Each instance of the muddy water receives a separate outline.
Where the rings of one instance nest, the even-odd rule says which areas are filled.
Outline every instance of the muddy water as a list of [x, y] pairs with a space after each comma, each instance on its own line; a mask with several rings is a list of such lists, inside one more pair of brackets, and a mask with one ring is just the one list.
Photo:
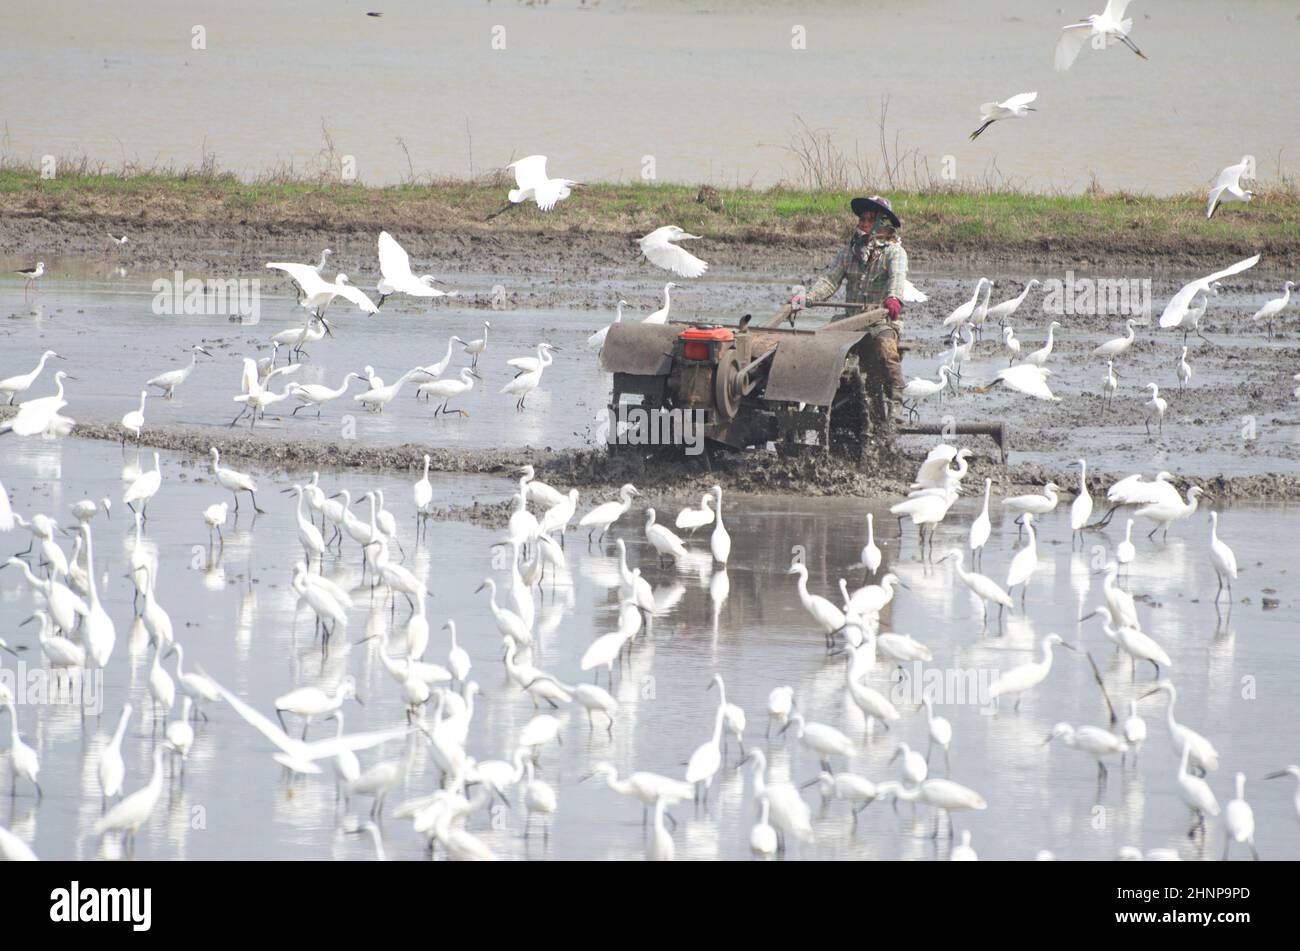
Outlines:
[[[1286, 0], [1270, 0], [1227, 8], [1215, 0], [1148, 0], [1132, 11], [1135, 38], [1149, 63], [1117, 46], [1103, 53], [1085, 50], [1068, 74], [1052, 72], [1053, 49], [1061, 26], [1086, 12], [1028, 0], [976, 0], [958, 5], [930, 1], [893, 8], [829, 0], [811, 5], [723, 0], [647, 4], [625, 0], [537, 5], [391, 0], [377, 19], [348, 4], [311, 11], [237, 0], [218, 6], [130, 0], [108, 7], [56, 0], [15, 10], [0, 43], [0, 82], [6, 90], [4, 150], [25, 158], [82, 153], [104, 160], [197, 164], [203, 150], [245, 175], [284, 163], [313, 172], [324, 125], [363, 181], [391, 184], [414, 171], [463, 176], [537, 151], [553, 156], [553, 172], [582, 180], [640, 179], [649, 156], [660, 180], [766, 185], [796, 173], [787, 147], [796, 117], [833, 132], [842, 151], [876, 159], [879, 100], [889, 96], [889, 128], [937, 174], [949, 156], [960, 179], [980, 179], [993, 169], [1018, 185], [1082, 190], [1094, 175], [1107, 187], [1167, 192], [1200, 187], [1243, 152], [1258, 155], [1262, 179], [1276, 177], [1276, 156], [1293, 142], [1273, 106], [1295, 86], [1296, 8]], [[1037, 89], [1039, 114], [969, 142], [981, 102]], [[861, 65], [864, 35], [886, 44], [887, 67]], [[1232, 116], [1216, 127], [1215, 149], [1206, 150], [1204, 118]], [[1231, 83], [1205, 63], [1232, 62]], [[204, 29], [202, 49], [193, 48], [195, 28]]]
[[[1088, 571], [1118, 540], [1118, 525], [1072, 554], [1063, 512], [1041, 520], [1040, 568], [1028, 591], [1028, 610], [990, 628], [949, 567], [924, 565], [910, 533], [900, 542], [882, 501], [736, 498], [725, 507], [734, 556], [725, 580], [709, 568], [705, 540], [690, 540], [691, 563], [662, 570], [645, 542], [636, 509], [615, 531], [655, 589], [660, 610], [616, 682], [621, 711], [612, 737], [588, 728], [580, 712], [564, 711], [563, 743], [542, 753], [544, 777], [558, 789], [560, 808], [549, 842], [521, 839], [522, 806], [473, 818], [473, 827], [501, 856], [515, 858], [639, 858], [645, 850], [638, 806], [582, 778], [597, 761], [679, 775], [691, 751], [708, 738], [716, 696], [704, 689], [712, 672], [724, 674], [729, 697], [748, 712], [748, 741], [767, 750], [775, 773], [802, 782], [816, 774], [816, 762], [789, 737], [764, 741], [766, 694], [776, 684], [790, 684], [807, 717], [839, 726], [856, 740], [851, 769], [876, 780], [896, 777], [888, 762], [896, 739], [925, 747], [926, 723], [882, 663], [870, 677], [877, 690], [894, 691], [904, 715], [890, 734], [866, 735], [856, 709], [845, 707], [842, 658], [828, 658], [785, 573], [794, 545], [803, 546], [814, 590], [830, 594], [839, 577], [856, 578], [865, 512], [875, 511], [886, 562], [911, 587], [900, 592], [884, 624], [929, 644], [935, 658], [921, 678], [986, 678], [1028, 660], [1038, 640], [1054, 630], [1093, 654], [1117, 706], [1142, 693], [1152, 673], [1142, 668], [1135, 685], [1094, 622], [1076, 623], [1100, 598], [1100, 578]], [[1164, 545], [1140, 538], [1131, 583], [1145, 628], [1169, 649], [1179, 690], [1178, 717], [1211, 737], [1224, 760], [1211, 785], [1226, 803], [1235, 771], [1245, 771], [1265, 858], [1300, 856], [1289, 783], [1257, 781], [1295, 758], [1289, 732], [1300, 710], [1294, 635], [1298, 614], [1282, 551], [1297, 529], [1294, 509], [1261, 506], [1226, 512], [1221, 527], [1243, 567], [1230, 617], [1215, 612], [1204, 514], [1176, 527]], [[267, 514], [227, 525], [224, 548], [210, 554], [200, 511], [223, 496], [195, 460], [163, 454], [163, 488], [152, 503], [145, 541], [160, 559], [159, 601], [169, 612], [186, 657], [268, 714], [274, 698], [299, 683], [331, 685], [346, 672], [356, 676], [365, 705], [346, 704], [348, 730], [387, 727], [403, 721], [402, 702], [372, 643], [356, 643], [390, 624], [388, 608], [359, 589], [356, 610], [326, 656], [312, 639], [310, 611], [295, 609], [289, 566], [299, 556], [284, 476], [253, 470]], [[955, 726], [950, 775], [987, 796], [989, 810], [957, 817], [984, 858], [1030, 858], [1043, 847], [1069, 858], [1110, 859], [1121, 845], [1178, 847], [1187, 858], [1219, 855], [1223, 825], [1211, 821], [1207, 846], [1189, 841], [1160, 699], [1143, 703], [1151, 735], [1134, 769], [1113, 769], [1104, 790], [1088, 757], [1043, 740], [1055, 722], [1105, 723], [1102, 699], [1083, 657], [1060, 651], [1049, 680], [1014, 712], [991, 716], [953, 681], [937, 708]], [[138, 858], [366, 858], [374, 853], [368, 839], [347, 833], [370, 803], [336, 804], [330, 772], [289, 787], [268, 743], [224, 705], [208, 708], [183, 778], [176, 777], [136, 847]], [[64, 705], [20, 704], [18, 726], [41, 758], [45, 800], [38, 805], [20, 780], [15, 798], [0, 799], [0, 819], [49, 859], [113, 855], [90, 832], [99, 810], [95, 764], [125, 701], [147, 712], [150, 652], [142, 632], [132, 629], [129, 586], [123, 578], [130, 527], [120, 504], [109, 521], [95, 520], [96, 573], [119, 639], [102, 688], [104, 715], [85, 718]], [[417, 545], [408, 479], [321, 473], [328, 488], [384, 488], [406, 547], [406, 565], [428, 581], [433, 632], [426, 660], [442, 661], [449, 645], [440, 623], [454, 617], [482, 688], [470, 735], [470, 754], [482, 759], [506, 757], [533, 707], [504, 677], [499, 637], [477, 584], [487, 576], [506, 581], [488, 551], [495, 533], [462, 523], [433, 523]], [[577, 660], [594, 637], [613, 628], [618, 576], [612, 537], [599, 547], [572, 533], [567, 539], [568, 573], [537, 595], [537, 665], [568, 681], [585, 679]], [[0, 473], [18, 511], [64, 514], [81, 497], [120, 496], [122, 471], [137, 459], [106, 443], [67, 440], [9, 442]], [[946, 856], [946, 845], [932, 843], [927, 815], [876, 803], [854, 827], [841, 803], [815, 820], [816, 843], [797, 847], [792, 857], [925, 859]], [[679, 806], [678, 857], [745, 858], [754, 805], [732, 748], [708, 813]], [[33, 604], [24, 584], [8, 568], [0, 577], [0, 627], [30, 665], [39, 657], [32, 628], [18, 628]], [[435, 504], [505, 498], [513, 487], [505, 479], [435, 479]], [[128, 790], [145, 782], [153, 742], [150, 713], [135, 716], [124, 743]], [[1001, 578], [1015, 544], [1015, 529], [996, 507], [984, 570]], [[414, 748], [407, 784], [388, 804], [434, 789], [437, 773], [424, 749]], [[388, 818], [382, 830], [388, 855], [417, 859], [422, 844], [406, 823]], [[938, 550], [963, 542], [976, 502], [966, 498], [939, 530]], [[343, 585], [359, 585], [360, 550], [349, 540], [325, 570]], [[362, 765], [405, 755], [399, 743], [361, 755]], [[26, 546], [21, 529], [3, 538], [5, 553]], [[1260, 599], [1268, 589], [1280, 593], [1281, 607], [1264, 611]], [[334, 724], [315, 724], [311, 735], [324, 737]], [[407, 611], [396, 609], [399, 636]]]
[[[1135, 346], [1118, 361], [1120, 387], [1109, 407], [1102, 404], [1105, 362], [1090, 354], [1095, 345], [1124, 333], [1124, 316], [1063, 316], [1050, 365], [1052, 390], [1063, 399], [1053, 405], [996, 389], [981, 396], [972, 387], [989, 382], [1008, 361], [996, 328], [991, 326], [965, 366], [961, 396], [930, 400], [918, 407], [921, 422], [1003, 420], [1010, 428], [1010, 462], [1055, 465], [1084, 455], [1095, 473], [1166, 469], [1202, 479], [1267, 472], [1300, 474], [1300, 434], [1290, 380], [1297, 358], [1294, 333], [1269, 339], [1248, 317], [1277, 290], [1264, 276], [1232, 287], [1215, 297], [1203, 323], [1206, 339], [1188, 338], [1193, 381], [1180, 392], [1176, 372], [1181, 335], [1140, 325]], [[456, 449], [595, 446], [601, 437], [609, 384], [587, 344], [588, 336], [613, 318], [602, 300], [628, 299], [627, 320], [641, 319], [662, 304], [662, 286], [640, 274], [588, 284], [568, 278], [530, 284], [500, 274], [467, 272], [454, 278], [467, 297], [427, 308], [397, 298], [372, 320], [334, 304], [335, 336], [312, 344], [295, 375], [272, 382], [277, 393], [291, 380], [337, 386], [346, 374], [370, 365], [389, 383], [411, 368], [444, 359], [450, 335], [478, 339], [489, 321], [488, 344], [473, 391], [450, 405], [470, 415], [437, 416], [409, 383], [382, 414], [363, 412], [353, 398], [364, 387], [354, 381], [348, 395], [315, 414], [290, 400], [277, 404], [255, 428], [273, 439], [354, 441], [370, 447], [413, 443]], [[67, 357], [69, 411], [77, 420], [113, 424], [137, 405], [145, 380], [188, 361], [187, 348], [201, 341], [210, 351], [172, 401], [150, 398], [146, 408], [147, 426], [197, 426], [218, 441], [241, 408], [236, 402], [243, 356], [267, 357], [273, 333], [302, 326], [302, 311], [273, 279], [262, 286], [260, 321], [255, 325], [231, 323], [225, 316], [158, 316], [147, 272], [120, 273], [107, 261], [70, 260], [44, 281], [43, 292], [26, 301], [17, 282], [7, 285], [0, 376], [26, 371], [48, 347]], [[969, 297], [974, 275], [919, 271], [913, 275], [932, 300], [908, 308], [906, 375], [933, 379], [951, 351], [939, 326], [951, 309]], [[734, 323], [742, 312], [766, 313], [778, 305], [776, 289], [745, 274], [727, 273], [673, 292], [673, 317]], [[542, 339], [562, 348], [521, 413], [501, 390], [515, 375], [507, 359], [531, 355]], [[1041, 346], [1052, 318], [1036, 289], [1012, 320], [1025, 354]], [[1169, 404], [1162, 432], [1144, 425], [1148, 381], [1157, 383]], [[1151, 311], [1157, 315], [1173, 290], [1193, 274], [1154, 281]], [[1030, 275], [1000, 273], [992, 301], [1014, 296]], [[495, 287], [505, 287], [512, 303], [500, 310], [483, 305]], [[470, 362], [457, 345], [446, 378]], [[28, 396], [50, 392], [49, 372]], [[979, 453], [994, 455], [994, 445], [976, 438]]]

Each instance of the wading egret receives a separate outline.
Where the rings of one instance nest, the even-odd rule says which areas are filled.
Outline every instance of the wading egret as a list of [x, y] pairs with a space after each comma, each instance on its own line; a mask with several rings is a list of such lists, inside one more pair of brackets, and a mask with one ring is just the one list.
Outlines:
[[1219, 755], [1212, 743], [1202, 735], [1175, 720], [1175, 707], [1177, 700], [1177, 689], [1171, 681], [1165, 680], [1138, 699], [1144, 699], [1163, 692], [1168, 698], [1166, 709], [1166, 724], [1172, 745], [1176, 750], [1184, 748], [1190, 750], [1190, 766], [1199, 769], [1203, 775], [1209, 771], [1217, 770], [1219, 765]]
[[1176, 374], [1179, 384], [1180, 393], [1190, 381], [1192, 377], [1192, 367], [1187, 361], [1187, 356], [1188, 350], [1187, 346], [1182, 346], [1181, 353], [1176, 365]]
[[643, 323], [650, 324], [666, 324], [671, 304], [670, 293], [671, 289], [680, 286], [673, 282], [667, 282], [664, 287], [664, 303], [662, 308], [654, 312], [644, 319]]
[[1218, 578], [1219, 587], [1216, 593], [1216, 603], [1226, 585], [1228, 592], [1229, 600], [1231, 600], [1231, 583], [1237, 576], [1237, 564], [1235, 556], [1231, 548], [1218, 537], [1217, 529], [1219, 513], [1212, 511], [1210, 515], [1211, 520], [1210, 531], [1210, 559]]
[[153, 752], [153, 768], [150, 780], [145, 786], [122, 799], [93, 825], [94, 834], [101, 835], [110, 832], [121, 833], [129, 851], [133, 851], [135, 838], [140, 828], [148, 822], [161, 796], [163, 784], [162, 758], [164, 749], [158, 745]]
[[443, 380], [422, 384], [417, 388], [417, 396], [424, 395], [427, 400], [440, 402], [434, 414], [435, 418], [442, 414], [456, 414], [466, 418], [470, 415], [462, 409], [448, 409], [447, 405], [451, 399], [463, 396], [473, 390], [475, 379], [482, 380], [474, 369], [466, 367], [460, 370], [457, 378]]
[[1160, 676], [1160, 666], [1173, 667], [1172, 660], [1164, 649], [1152, 638], [1136, 627], [1126, 624], [1117, 625], [1110, 609], [1101, 605], [1091, 613], [1080, 620], [1087, 620], [1095, 614], [1103, 619], [1103, 630], [1107, 637], [1132, 658], [1134, 666], [1134, 677], [1136, 677], [1136, 662], [1147, 661], [1153, 664], [1157, 678]]
[[602, 540], [609, 527], [619, 520], [631, 507], [632, 497], [641, 494], [630, 482], [619, 488], [619, 501], [603, 503], [584, 515], [579, 521], [579, 526], [589, 528], [589, 542], [592, 534], [599, 529]]
[[294, 408], [290, 416], [296, 415], [301, 408], [314, 406], [317, 410], [318, 418], [321, 414], [321, 407], [327, 403], [340, 398], [346, 394], [352, 380], [361, 378], [357, 372], [349, 372], [344, 377], [338, 388], [333, 389], [323, 384], [300, 384], [293, 381], [286, 386], [286, 391], [299, 401], [300, 405]]
[[38, 780], [40, 769], [39, 759], [36, 750], [24, 743], [19, 734], [16, 710], [12, 701], [7, 696], [0, 707], [0, 713], [7, 711], [10, 717], [10, 746], [9, 755], [12, 785], [10, 790], [16, 789], [17, 778], [22, 778], [33, 786], [36, 792], [38, 801], [43, 799], [43, 792]]
[[[587, 346], [589, 350], [600, 351], [603, 347], [604, 343], [612, 324], [603, 327], [589, 336], [587, 340]], [[617, 302], [616, 309], [616, 315], [613, 323], [617, 324], [621, 322], [623, 313], [623, 307], [627, 305], [627, 301], [621, 299]]]
[[1118, 387], [1119, 379], [1112, 361], [1107, 361], [1107, 375], [1103, 385], [1103, 412], [1107, 412], [1113, 402], [1114, 395]]
[[358, 699], [355, 678], [350, 674], [344, 676], [337, 685], [333, 695], [315, 686], [298, 688], [278, 697], [273, 702], [283, 730], [284, 726], [283, 714], [287, 712], [299, 717], [303, 720], [303, 725], [301, 738], [305, 741], [308, 729], [313, 718], [334, 713], [339, 710], [347, 699]]
[[1070, 723], [1057, 723], [1043, 744], [1045, 745], [1058, 738], [1070, 748], [1089, 754], [1096, 760], [1099, 780], [1104, 780], [1107, 772], [1104, 760], [1107, 756], [1121, 755], [1127, 752], [1128, 744], [1124, 738], [1099, 727], [1091, 726], [1082, 726], [1076, 730]]
[[731, 538], [723, 523], [722, 512], [722, 488], [715, 484], [712, 488], [716, 513], [716, 524], [710, 539], [710, 550], [714, 560], [725, 566], [730, 556], [731, 548]]
[[902, 391], [902, 404], [909, 414], [909, 418], [915, 418], [919, 416], [919, 403], [938, 394], [942, 403], [942, 392], [949, 387], [951, 378], [955, 375], [953, 371], [949, 366], [945, 365], [939, 368], [939, 378], [937, 382], [922, 378], [913, 378], [906, 383]]
[[1096, 347], [1093, 351], [1093, 355], [1110, 361], [1116, 359], [1131, 348], [1135, 339], [1135, 324], [1134, 320], [1127, 320], [1126, 325], [1126, 336], [1111, 339]]
[[810, 593], [808, 589], [808, 571], [806, 565], [801, 562], [791, 566], [787, 573], [797, 575], [797, 589], [800, 600], [804, 608], [812, 617], [829, 645], [832, 636], [844, 628], [846, 619], [844, 613], [826, 598]]
[[1230, 845], [1234, 842], [1239, 844], [1244, 843], [1249, 845], [1253, 859], [1258, 860], [1259, 856], [1254, 843], [1255, 823], [1253, 810], [1245, 798], [1244, 791], [1246, 777], [1244, 773], [1238, 772], [1235, 777], [1236, 795], [1227, 805], [1224, 813], [1226, 826], [1225, 838], [1224, 861], [1228, 861]]
[[842, 732], [836, 728], [827, 724], [806, 721], [801, 713], [795, 712], [790, 716], [788, 721], [781, 731], [783, 733], [793, 728], [796, 736], [804, 747], [817, 756], [822, 770], [833, 773], [830, 763], [830, 756], [837, 755], [850, 760], [855, 750], [853, 742]]
[[65, 359], [55, 351], [49, 349], [43, 353], [34, 369], [28, 373], [12, 376], [0, 381], [0, 396], [7, 396], [8, 405], [13, 405], [15, 397], [27, 391], [43, 371], [49, 358]]
[[1219, 816], [1220, 807], [1208, 783], [1202, 778], [1192, 775], [1189, 771], [1191, 748], [1189, 742], [1181, 745], [1180, 761], [1177, 776], [1180, 796], [1194, 814], [1194, 822], [1187, 836], [1192, 837], [1199, 828], [1203, 830], [1206, 816]]
[[476, 368], [478, 360], [487, 348], [490, 329], [490, 322], [484, 320], [483, 324], [485, 336], [466, 342], [463, 348], [463, 352], [467, 355], [471, 357], [471, 368]]
[[647, 507], [646, 512], [645, 534], [647, 540], [657, 552], [661, 567], [665, 559], [670, 559], [679, 564], [689, 558], [689, 554], [678, 536], [665, 526], [655, 522], [656, 514], [654, 507]]
[[956, 549], [951, 549], [942, 560], [952, 560], [957, 574], [970, 591], [980, 598], [983, 605], [985, 622], [987, 621], [988, 605], [992, 603], [1000, 606], [999, 617], [1004, 609], [1013, 607], [1014, 603], [1010, 594], [985, 575], [966, 571], [963, 566], [963, 553]]
[[220, 465], [220, 457], [219, 450], [215, 447], [211, 447], [210, 452], [212, 472], [218, 483], [224, 488], [231, 492], [235, 499], [235, 512], [239, 512], [239, 493], [248, 492], [252, 500], [255, 512], [259, 514], [266, 514], [257, 505], [255, 494], [257, 490], [256, 484], [248, 475]]
[[1186, 503], [1179, 499], [1150, 504], [1139, 508], [1135, 513], [1135, 517], [1148, 519], [1156, 524], [1147, 537], [1152, 538], [1163, 526], [1164, 532], [1163, 538], [1167, 539], [1167, 534], [1170, 524], [1188, 518], [1197, 511], [1199, 498], [1205, 493], [1197, 486], [1192, 486], [1187, 490]]
[[811, 822], [811, 810], [794, 786], [786, 782], [767, 782], [767, 762], [765, 754], [757, 748], [750, 750], [743, 762], [752, 762], [753, 797], [760, 805], [765, 802], [769, 804], [771, 822], [778, 831], [778, 852], [785, 852], [785, 837], [790, 836], [805, 842], [812, 841], [814, 834]]
[[1144, 404], [1146, 434], [1150, 439], [1150, 423], [1154, 420], [1158, 425], [1158, 434], [1162, 435], [1163, 429], [1163, 421], [1168, 405], [1167, 401], [1159, 395], [1159, 388], [1156, 383], [1151, 382], [1146, 385], [1151, 393], [1151, 398]]
[[1053, 647], [1058, 645], [1074, 652], [1074, 647], [1065, 642], [1059, 635], [1052, 633], [1044, 637], [1041, 643], [1041, 659], [1036, 662], [1030, 662], [1011, 669], [998, 677], [990, 684], [988, 694], [990, 699], [996, 703], [1001, 696], [1016, 695], [1014, 710], [1018, 710], [1023, 694], [1040, 684], [1046, 679], [1051, 670], [1053, 657]]
[[1025, 512], [1021, 518], [1027, 537], [1025, 546], [1016, 552], [1008, 569], [1006, 588], [1008, 595], [1017, 585], [1022, 586], [1022, 608], [1024, 604], [1028, 585], [1038, 565], [1036, 534], [1033, 524], [1033, 513]]
[[[165, 399], [172, 399], [175, 389], [186, 381], [192, 373], [197, 363], [197, 355], [201, 353], [212, 357], [211, 352], [199, 345], [195, 345], [190, 348], [191, 356], [189, 365], [165, 372], [147, 381], [146, 385], [156, 387], [162, 390]], [[3, 384], [0, 384], [0, 392], [3, 392]]]
[[[1020, 307], [1030, 291], [1041, 283], [1038, 279], [1031, 279], [1024, 286], [1020, 294], [987, 309], [986, 322], [995, 321], [1004, 329], [1004, 338], [1007, 344], [1007, 348], [1013, 352], [1013, 356], [1020, 353], [1020, 345], [1018, 341], [1013, 341], [1005, 334], [1006, 323]], [[1015, 344], [1014, 349], [1011, 343]]]
[[1053, 321], [1049, 324], [1046, 342], [1043, 347], [1031, 352], [1022, 358], [1022, 363], [1029, 364], [1041, 368], [1045, 366], [1054, 349], [1055, 344], [1054, 337], [1054, 332], [1062, 326], [1058, 321]]
[[109, 742], [101, 754], [97, 766], [97, 774], [101, 788], [102, 798], [108, 800], [121, 794], [125, 773], [125, 765], [121, 752], [122, 741], [132, 713], [132, 706], [128, 703], [123, 706], [117, 726]]
[[64, 379], [76, 379], [60, 369], [54, 376], [55, 395], [30, 400], [20, 403], [17, 414], [0, 424], [0, 433], [11, 432], [20, 436], [31, 436], [44, 433], [59, 434], [65, 428], [60, 421], [67, 419], [59, 413], [67, 404], [64, 394]]
[[970, 320], [978, 305], [982, 294], [983, 294], [985, 306], [993, 283], [986, 278], [979, 278], [971, 298], [951, 312], [944, 320], [942, 326], [945, 331], [951, 328], [955, 328]]
[[[1284, 292], [1282, 296], [1268, 301], [1252, 316], [1254, 323], [1264, 319], [1267, 323], [1269, 337], [1273, 337], [1273, 321], [1287, 306], [1292, 290], [1295, 286], [1295, 282], [1287, 281], [1284, 287]], [[0, 391], [4, 386], [0, 384]]]
[[1145, 721], [1138, 712], [1138, 700], [1130, 700], [1129, 705], [1129, 714], [1123, 723], [1122, 730], [1123, 736], [1134, 756], [1134, 764], [1136, 765], [1138, 753], [1147, 736], [1147, 727]]

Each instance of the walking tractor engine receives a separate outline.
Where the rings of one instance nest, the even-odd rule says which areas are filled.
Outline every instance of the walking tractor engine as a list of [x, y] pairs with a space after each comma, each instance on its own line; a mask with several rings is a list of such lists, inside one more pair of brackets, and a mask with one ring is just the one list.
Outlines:
[[885, 412], [879, 367], [865, 367], [860, 350], [872, 349], [868, 334], [859, 331], [834, 332], [751, 326], [748, 315], [735, 326], [677, 322], [662, 324], [617, 323], [611, 326], [600, 355], [601, 369], [612, 374], [610, 450], [669, 442], [670, 425], [702, 428], [704, 437], [714, 444], [740, 450], [775, 443], [779, 451], [832, 450], [844, 455], [862, 454], [875, 427], [883, 425]]

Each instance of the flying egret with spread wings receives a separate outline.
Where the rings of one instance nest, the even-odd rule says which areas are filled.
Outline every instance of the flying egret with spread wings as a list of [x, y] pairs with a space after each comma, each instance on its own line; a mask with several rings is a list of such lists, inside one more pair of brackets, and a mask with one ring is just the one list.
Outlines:
[[1090, 43], [1096, 48], [1102, 48], [1120, 41], [1142, 59], [1148, 59], [1129, 37], [1132, 26], [1132, 19], [1125, 19], [1124, 14], [1130, 0], [1109, 0], [1102, 14], [1090, 15], [1082, 21], [1063, 27], [1061, 35], [1056, 46], [1054, 63], [1056, 71], [1064, 71], [1069, 69], [1085, 44]]
[[382, 278], [376, 288], [380, 295], [379, 307], [390, 296], [399, 293], [415, 297], [457, 297], [457, 292], [448, 292], [435, 288], [433, 283], [443, 283], [428, 273], [417, 278], [412, 272], [409, 255], [387, 231], [382, 231], [378, 239], [378, 253]]
[[688, 233], [676, 225], [669, 225], [658, 228], [638, 240], [639, 247], [646, 259], [657, 266], [687, 278], [699, 277], [707, 270], [708, 264], [672, 242], [684, 240], [699, 240], [701, 236]]
[[1002, 102], [988, 102], [980, 105], [981, 125], [969, 137], [973, 141], [995, 121], [1012, 118], [1026, 118], [1029, 111], [1038, 111], [1028, 104], [1036, 100], [1037, 95], [1036, 91], [1016, 95]]
[[333, 282], [323, 280], [313, 265], [284, 262], [271, 262], [266, 265], [268, 269], [278, 269], [287, 273], [300, 287], [304, 295], [302, 305], [320, 317], [324, 309], [337, 295], [347, 299], [368, 314], [378, 313], [378, 308], [360, 289], [350, 284], [347, 275], [342, 273], [337, 274]]
[[1159, 327], [1166, 328], [1180, 325], [1187, 314], [1190, 304], [1196, 295], [1204, 292], [1208, 293], [1213, 283], [1223, 278], [1231, 276], [1253, 267], [1260, 259], [1260, 254], [1251, 257], [1238, 262], [1222, 270], [1184, 285], [1167, 304], [1159, 319]]
[[1230, 203], [1247, 203], [1254, 197], [1254, 192], [1240, 188], [1241, 177], [1250, 175], [1251, 159], [1246, 155], [1240, 163], [1224, 168], [1219, 174], [1209, 193], [1206, 211], [1207, 220], [1212, 217], [1219, 205]]
[[582, 184], [573, 180], [548, 178], [546, 171], [547, 156], [541, 155], [531, 155], [505, 166], [514, 171], [517, 187], [508, 191], [508, 203], [485, 220], [490, 220], [512, 207], [533, 199], [541, 211], [550, 212], [558, 202], [570, 196], [572, 188]]

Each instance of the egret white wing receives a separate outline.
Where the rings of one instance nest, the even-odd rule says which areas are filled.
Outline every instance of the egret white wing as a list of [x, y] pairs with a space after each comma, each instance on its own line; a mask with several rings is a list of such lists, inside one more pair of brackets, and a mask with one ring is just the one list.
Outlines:
[[409, 255], [388, 232], [382, 231], [378, 240], [378, 252], [381, 272], [388, 284], [397, 290], [405, 290], [406, 286], [416, 282], [410, 267]]
[[658, 266], [683, 277], [692, 278], [702, 275], [708, 268], [707, 263], [680, 247], [668, 241], [662, 242], [649, 242], [642, 245], [642, 250], [648, 260]]
[[1036, 100], [1037, 95], [1036, 91], [1034, 92], [1022, 93], [1012, 97], [1000, 104], [1002, 108], [1009, 110], [1014, 110], [1031, 103]]
[[325, 283], [312, 265], [288, 262], [272, 262], [265, 265], [269, 269], [278, 269], [287, 273], [309, 297], [323, 288], [331, 286]]
[[513, 169], [517, 185], [520, 190], [528, 191], [547, 181], [546, 168], [547, 157], [542, 155], [532, 155], [519, 160], [508, 166]]
[[355, 304], [364, 312], [370, 314], [378, 313], [378, 308], [363, 291], [356, 287], [349, 285], [337, 285], [337, 294]]
[[1189, 283], [1178, 291], [1166, 306], [1159, 320], [1159, 327], [1175, 326], [1180, 323], [1192, 299], [1197, 293], [1207, 289], [1215, 281], [1227, 276], [1231, 276], [1248, 269], [1258, 263], [1261, 255], [1257, 254], [1208, 276]]
[[1067, 71], [1075, 60], [1090, 35], [1092, 27], [1089, 22], [1068, 25], [1063, 28], [1055, 49], [1054, 66], [1056, 71]]

